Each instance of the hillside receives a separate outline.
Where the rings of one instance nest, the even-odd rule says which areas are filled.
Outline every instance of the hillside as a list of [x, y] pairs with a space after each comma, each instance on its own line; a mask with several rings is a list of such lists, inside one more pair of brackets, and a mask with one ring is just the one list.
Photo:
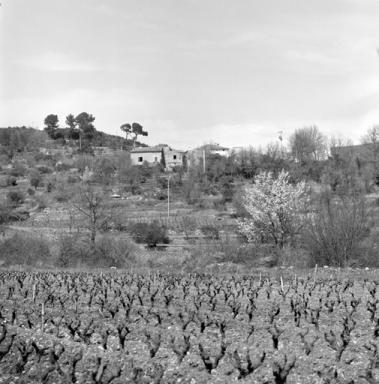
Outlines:
[[[23, 126], [19, 127], [12, 127], [0, 128], [0, 137], [1, 153], [12, 156], [14, 152], [32, 151], [44, 146], [66, 146], [64, 145], [74, 146], [78, 145], [77, 140], [69, 139], [69, 128], [59, 128], [56, 140], [50, 140], [45, 131], [30, 127]], [[132, 147], [132, 141], [117, 135], [112, 135], [95, 129], [90, 144], [94, 147], [108, 147], [114, 149], [126, 149]], [[137, 141], [136, 146], [146, 146], [146, 144]]]

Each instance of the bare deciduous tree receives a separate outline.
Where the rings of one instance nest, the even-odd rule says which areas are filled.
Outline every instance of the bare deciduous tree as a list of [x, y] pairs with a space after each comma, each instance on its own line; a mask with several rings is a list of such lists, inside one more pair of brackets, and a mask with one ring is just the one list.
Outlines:
[[86, 218], [87, 222], [87, 227], [90, 232], [90, 238], [92, 245], [95, 245], [96, 237], [100, 221], [104, 216], [104, 212], [103, 197], [101, 192], [95, 190], [95, 189], [92, 185], [88, 184], [89, 185], [82, 186], [79, 190], [77, 201], [73, 203], [73, 206]]
[[293, 157], [298, 161], [302, 162], [310, 160], [321, 160], [326, 157], [327, 149], [326, 138], [320, 131], [317, 126], [310, 126], [297, 129], [295, 131], [291, 136], [289, 140], [291, 152]]
[[368, 129], [366, 133], [361, 139], [362, 144], [369, 144], [371, 148], [370, 147], [372, 154], [372, 161], [376, 161], [378, 155], [379, 149], [379, 125], [374, 125], [374, 126]]
[[324, 195], [320, 201], [315, 207], [315, 211], [314, 215], [309, 217], [309, 221], [304, 234], [304, 245], [309, 251], [315, 264], [324, 264], [345, 267], [349, 265], [353, 258], [359, 254], [359, 247], [363, 239], [368, 236], [369, 232], [368, 219], [368, 213], [364, 198], [358, 197], [340, 197], [329, 195]]

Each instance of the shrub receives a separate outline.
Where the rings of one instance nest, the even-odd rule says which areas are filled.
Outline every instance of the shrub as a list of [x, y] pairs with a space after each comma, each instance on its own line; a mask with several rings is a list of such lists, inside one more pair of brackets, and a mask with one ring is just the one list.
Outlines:
[[10, 209], [7, 205], [3, 204], [0, 204], [0, 228], [3, 232], [3, 227], [7, 224], [10, 219]]
[[75, 267], [79, 265], [83, 259], [85, 254], [85, 248], [79, 241], [76, 237], [70, 236], [65, 236], [60, 239], [59, 243], [59, 247], [57, 259], [57, 266], [65, 268], [70, 267]]
[[53, 172], [52, 169], [44, 165], [39, 165], [41, 166], [37, 166], [37, 170], [42, 174], [49, 174]]
[[244, 196], [243, 191], [240, 190], [236, 192], [233, 197], [233, 204], [235, 211], [235, 216], [237, 217], [244, 218], [248, 218], [249, 216], [249, 214], [245, 207], [244, 202]]
[[304, 212], [307, 210], [308, 198], [305, 183], [301, 183], [293, 185], [289, 183], [289, 173], [282, 170], [276, 179], [272, 173], [263, 172], [256, 176], [254, 180], [254, 184], [250, 187], [245, 189], [245, 193], [243, 197], [243, 204], [250, 217], [238, 219], [240, 232], [245, 236], [248, 242], [258, 242], [274, 244], [280, 248], [294, 239], [295, 235], [299, 233], [303, 225]]
[[43, 153], [39, 152], [38, 152], [34, 155], [34, 159], [36, 162], [40, 162], [40, 161], [44, 160], [45, 156]]
[[20, 191], [9, 191], [7, 194], [7, 200], [10, 206], [15, 207], [16, 207], [24, 203], [24, 196], [22, 192]]
[[221, 187], [222, 199], [223, 203], [229, 202], [233, 202], [234, 190], [233, 179], [234, 178], [230, 177], [223, 176], [220, 181]]
[[89, 261], [89, 266], [104, 267], [112, 267], [112, 266], [120, 268], [126, 266], [129, 262], [133, 261], [135, 253], [135, 245], [130, 241], [126, 239], [115, 239], [111, 237], [102, 237], [96, 242], [96, 246], [95, 251], [91, 253]]
[[155, 198], [158, 200], [164, 201], [162, 200], [167, 200], [168, 197], [167, 190], [158, 188], [153, 194], [154, 198]]
[[215, 203], [217, 200], [210, 196], [201, 196], [198, 200], [196, 204], [196, 207], [202, 209], [212, 209], [215, 207]]
[[58, 266], [66, 268], [71, 267], [85, 266], [92, 267], [110, 267], [114, 266], [119, 268], [124, 267], [130, 262], [134, 260], [135, 250], [135, 246], [131, 241], [123, 239], [116, 239], [109, 237], [103, 237], [97, 240], [94, 246], [88, 246], [88, 242], [76, 236], [65, 236], [60, 239], [57, 261]]
[[59, 183], [56, 188], [54, 192], [55, 198], [57, 202], [66, 202], [70, 201], [73, 196], [75, 195], [72, 189], [73, 188], [65, 187], [66, 186], [62, 183]]
[[48, 205], [47, 199], [46, 199], [45, 195], [36, 195], [34, 199], [35, 199], [36, 203], [38, 204], [38, 208], [41, 210], [45, 209]]
[[195, 182], [192, 180], [187, 180], [184, 184], [184, 189], [183, 187], [184, 192], [184, 196], [187, 203], [192, 205], [193, 204], [197, 203], [199, 199], [200, 199], [202, 194], [201, 191], [199, 184]]
[[362, 241], [369, 235], [368, 222], [368, 216], [364, 200], [352, 197], [333, 197], [327, 195], [322, 197], [316, 206], [313, 215], [310, 217], [304, 232], [303, 242], [310, 255], [314, 264], [338, 266], [344, 267], [349, 265], [356, 255], [360, 254], [360, 246]]
[[20, 163], [15, 163], [12, 169], [10, 169], [9, 174], [11, 176], [17, 177], [21, 177], [25, 175], [26, 171], [26, 170], [25, 166]]
[[31, 188], [29, 188], [28, 187], [27, 192], [29, 196], [33, 196], [35, 194], [35, 190]]
[[111, 215], [104, 220], [103, 221], [101, 225], [100, 229], [104, 231], [113, 230], [120, 231], [120, 232], [129, 230], [128, 229], [128, 227], [122, 214], [119, 206], [118, 210], [113, 207]]
[[9, 213], [9, 221], [15, 221], [17, 222], [26, 220], [30, 217], [30, 213], [28, 211], [24, 210], [11, 210]]
[[55, 169], [59, 172], [67, 171], [73, 167], [71, 165], [64, 162], [58, 162], [55, 167]]
[[134, 223], [130, 226], [129, 230], [134, 240], [138, 243], [146, 243], [149, 248], [157, 247], [155, 246], [160, 243], [167, 244], [169, 243], [169, 239], [167, 233], [167, 229], [156, 221], [149, 223]]
[[246, 244], [233, 244], [233, 242], [229, 240], [224, 242], [222, 246], [224, 257], [219, 261], [224, 262], [229, 262], [257, 267], [265, 267], [269, 268], [277, 266], [282, 255], [282, 250], [279, 249], [271, 244], [256, 244], [252, 243]]
[[13, 176], [9, 176], [7, 179], [7, 186], [16, 186], [17, 184], [17, 178]]
[[185, 236], [186, 240], [187, 239], [195, 232], [198, 227], [198, 222], [195, 217], [187, 216], [183, 216], [180, 221], [178, 226], [180, 231], [184, 232]]
[[51, 256], [48, 244], [46, 241], [41, 238], [29, 235], [24, 235], [16, 234], [0, 242], [0, 256], [3, 261], [3, 266], [17, 265], [40, 266], [45, 266], [51, 260]]
[[50, 191], [51, 193], [55, 185], [53, 181], [48, 181], [46, 185], [46, 192], [50, 193]]
[[80, 177], [76, 175], [68, 175], [67, 179], [67, 183], [68, 183], [72, 184], [77, 183], [81, 181]]
[[32, 169], [29, 175], [30, 185], [36, 189], [41, 184], [42, 180], [42, 178], [40, 172], [36, 169]]
[[213, 225], [203, 225], [205, 226], [201, 226], [200, 230], [205, 237], [209, 239], [217, 240], [220, 238], [219, 233], [219, 228]]

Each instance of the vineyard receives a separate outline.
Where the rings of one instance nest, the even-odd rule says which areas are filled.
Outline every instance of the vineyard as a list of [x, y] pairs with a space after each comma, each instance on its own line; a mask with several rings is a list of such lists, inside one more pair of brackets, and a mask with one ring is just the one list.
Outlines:
[[229, 276], [142, 274], [122, 272], [42, 272], [28, 273], [4, 270], [0, 275], [0, 383], [232, 383], [379, 383], [379, 283], [374, 276], [358, 279], [308, 276], [304, 277], [263, 275], [255, 276]]

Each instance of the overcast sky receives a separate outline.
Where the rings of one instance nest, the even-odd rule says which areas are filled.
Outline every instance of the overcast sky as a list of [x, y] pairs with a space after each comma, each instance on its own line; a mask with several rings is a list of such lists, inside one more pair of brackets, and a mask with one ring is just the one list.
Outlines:
[[296, 128], [316, 124], [326, 135], [340, 135], [357, 142], [365, 131], [379, 120], [379, 0], [149, 0], [1, 0], [0, 15], [0, 126], [29, 125], [42, 128], [45, 115], [57, 114], [63, 127], [66, 114], [85, 111], [94, 115], [96, 129], [121, 136], [120, 125], [127, 122], [139, 121], [150, 134], [143, 140], [149, 144], [166, 143], [185, 150], [212, 141], [228, 146], [259, 146], [278, 139], [278, 131], [283, 131], [285, 141]]

